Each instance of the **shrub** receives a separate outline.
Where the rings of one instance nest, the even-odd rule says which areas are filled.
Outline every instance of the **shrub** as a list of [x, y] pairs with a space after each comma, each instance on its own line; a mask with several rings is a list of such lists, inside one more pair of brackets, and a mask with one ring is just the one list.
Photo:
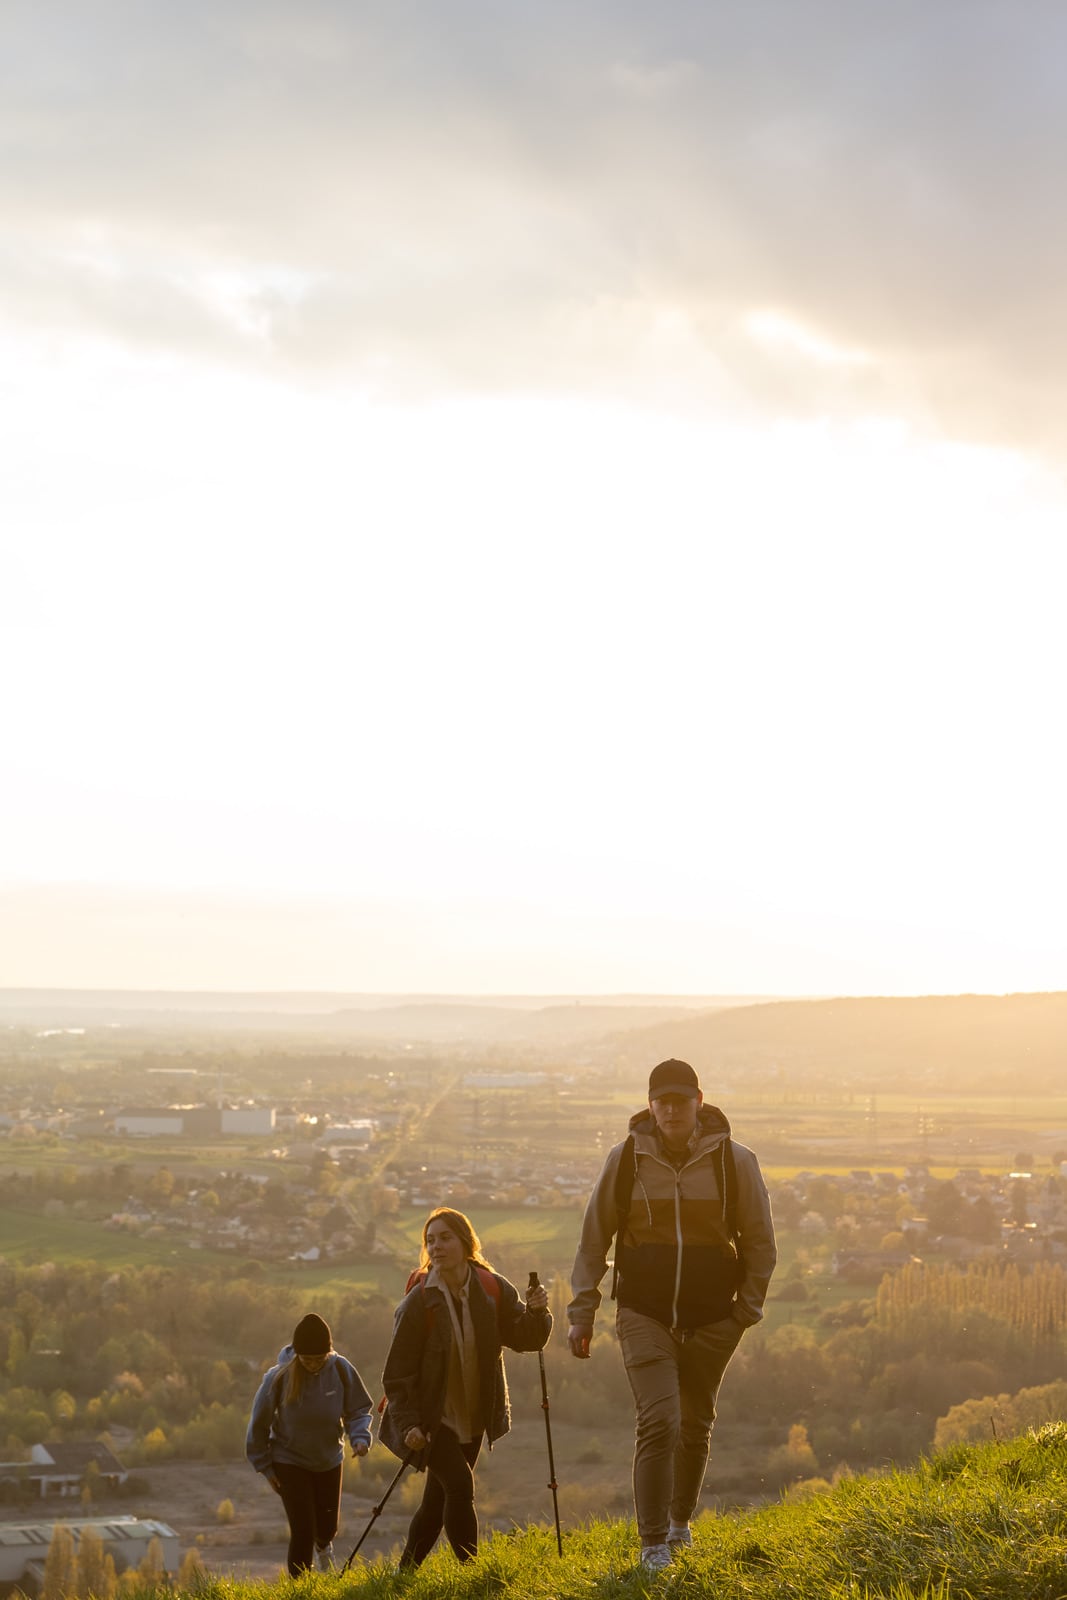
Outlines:
[[201, 1556], [196, 1548], [190, 1548], [184, 1554], [177, 1574], [177, 1588], [182, 1591], [194, 1590], [206, 1583], [207, 1575]]

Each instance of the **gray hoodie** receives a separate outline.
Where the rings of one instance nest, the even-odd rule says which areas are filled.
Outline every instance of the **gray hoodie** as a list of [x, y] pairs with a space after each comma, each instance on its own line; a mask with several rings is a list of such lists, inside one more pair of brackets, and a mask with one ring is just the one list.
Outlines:
[[345, 1436], [353, 1447], [360, 1443], [370, 1446], [372, 1401], [355, 1367], [344, 1357], [332, 1352], [319, 1373], [304, 1371], [301, 1397], [295, 1405], [285, 1403], [285, 1373], [296, 1356], [290, 1344], [280, 1351], [277, 1364], [265, 1374], [254, 1399], [246, 1437], [246, 1456], [257, 1472], [268, 1473], [276, 1462], [300, 1466], [312, 1471], [328, 1471], [343, 1462]]

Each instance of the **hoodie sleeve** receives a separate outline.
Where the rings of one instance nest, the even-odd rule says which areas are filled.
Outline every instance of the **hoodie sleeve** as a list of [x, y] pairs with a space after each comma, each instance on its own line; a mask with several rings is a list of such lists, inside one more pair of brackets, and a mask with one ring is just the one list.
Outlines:
[[371, 1445], [371, 1426], [372, 1400], [357, 1370], [346, 1358], [340, 1358], [338, 1364], [341, 1375], [343, 1405], [342, 1418], [346, 1434], [353, 1450], [357, 1444]]
[[277, 1381], [281, 1368], [275, 1365], [266, 1373], [254, 1397], [251, 1414], [247, 1430], [245, 1451], [247, 1459], [256, 1471], [262, 1473], [269, 1471], [273, 1461], [270, 1443], [271, 1425], [277, 1402]]
[[763, 1306], [777, 1258], [777, 1252], [768, 1192], [755, 1153], [734, 1141], [734, 1147], [738, 1188], [737, 1219], [740, 1252], [745, 1273], [738, 1290], [734, 1316], [746, 1328], [762, 1319]]
[[570, 1325], [591, 1328], [602, 1299], [599, 1286], [607, 1270], [607, 1256], [618, 1225], [615, 1198], [616, 1179], [625, 1141], [611, 1149], [591, 1195], [584, 1215], [579, 1243], [572, 1271], [572, 1300], [567, 1309]]

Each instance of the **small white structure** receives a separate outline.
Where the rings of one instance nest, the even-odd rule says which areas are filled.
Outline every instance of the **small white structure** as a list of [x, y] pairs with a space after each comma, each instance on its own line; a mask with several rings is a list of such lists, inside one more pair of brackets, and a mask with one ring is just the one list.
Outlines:
[[346, 1124], [331, 1124], [315, 1142], [315, 1148], [326, 1151], [333, 1156], [347, 1150], [365, 1150], [373, 1141], [377, 1129], [374, 1119], [354, 1119]]
[[[158, 1539], [162, 1548], [164, 1568], [168, 1574], [176, 1571], [180, 1563], [179, 1536], [169, 1525], [156, 1520], [121, 1516], [112, 1518], [72, 1519], [61, 1524], [69, 1529], [77, 1549], [84, 1531], [91, 1528], [97, 1532], [107, 1553], [111, 1553], [118, 1573], [137, 1566], [146, 1557], [151, 1539]], [[41, 1585], [49, 1546], [56, 1526], [54, 1522], [16, 1524], [0, 1523], [0, 1586], [18, 1585], [29, 1592]]]
[[31, 1460], [24, 1474], [32, 1481], [39, 1483], [41, 1496], [46, 1497], [51, 1494], [72, 1495], [80, 1493], [89, 1465], [95, 1467], [101, 1481], [114, 1488], [126, 1481], [128, 1474], [122, 1463], [107, 1446], [99, 1442], [50, 1442], [31, 1446]]

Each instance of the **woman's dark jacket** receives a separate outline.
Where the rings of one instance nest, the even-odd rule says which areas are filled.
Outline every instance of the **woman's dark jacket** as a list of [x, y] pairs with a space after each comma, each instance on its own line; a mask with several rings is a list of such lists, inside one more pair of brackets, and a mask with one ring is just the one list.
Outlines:
[[[445, 1405], [453, 1337], [451, 1319], [442, 1288], [418, 1282], [405, 1296], [395, 1312], [394, 1330], [383, 1373], [386, 1406], [379, 1431], [380, 1440], [400, 1459], [410, 1455], [403, 1438], [413, 1426], [432, 1436], [440, 1424]], [[510, 1404], [502, 1354], [503, 1346], [521, 1353], [542, 1350], [549, 1337], [553, 1323], [549, 1311], [528, 1311], [513, 1284], [498, 1274], [492, 1274], [499, 1287], [498, 1303], [484, 1289], [476, 1271], [471, 1271], [468, 1303], [477, 1352], [480, 1384], [479, 1415], [490, 1446], [510, 1430]], [[415, 1455], [411, 1464], [418, 1470], [424, 1463], [425, 1452]]]

